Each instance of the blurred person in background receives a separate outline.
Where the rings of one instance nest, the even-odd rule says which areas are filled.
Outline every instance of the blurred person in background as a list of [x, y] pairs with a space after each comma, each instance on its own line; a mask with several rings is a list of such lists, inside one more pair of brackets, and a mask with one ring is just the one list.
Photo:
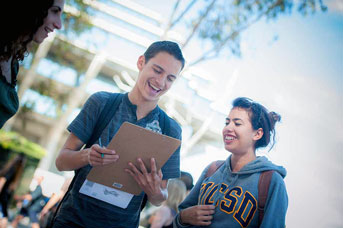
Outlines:
[[37, 185], [36, 187], [32, 192], [19, 196], [14, 196], [14, 198], [21, 206], [19, 213], [14, 219], [11, 224], [13, 228], [17, 228], [19, 223], [24, 217], [28, 216], [30, 218], [31, 226], [33, 228], [39, 228], [38, 216], [39, 214], [46, 202], [47, 197], [44, 196], [43, 193], [41, 185], [44, 178], [43, 176], [38, 176], [34, 177], [34, 182], [35, 180]]
[[59, 192], [53, 194], [42, 210], [40, 214], [40, 227], [43, 228], [50, 228], [52, 227], [53, 217], [56, 211], [58, 204], [62, 199], [67, 191], [72, 180], [72, 179], [70, 176], [68, 179], [67, 177], [61, 188]]
[[194, 186], [193, 182], [193, 178], [191, 174], [187, 172], [183, 171], [181, 171], [180, 181], [181, 180], [182, 180], [186, 186], [187, 191], [187, 195], [190, 191]]
[[18, 62], [23, 60], [27, 52], [29, 44], [33, 42], [40, 43], [52, 32], [56, 29], [61, 29], [62, 25], [61, 18], [64, 6], [64, 0], [45, 0], [25, 1], [11, 0], [1, 6], [0, 20], [2, 31], [0, 42], [0, 124], [0, 128], [2, 128], [5, 122], [17, 112], [19, 105], [18, 97], [16, 89], [16, 85], [19, 68]]
[[[149, 203], [148, 203], [147, 207], [141, 212], [141, 216], [140, 225], [143, 227], [150, 227], [153, 220], [152, 220], [155, 213], [159, 208], [154, 206]], [[182, 181], [186, 187], [186, 195], [188, 194], [193, 187], [193, 178], [191, 174], [187, 172], [183, 171], [181, 171], [181, 175], [178, 179]], [[168, 196], [169, 194], [169, 186], [168, 188]]]
[[179, 204], [183, 201], [186, 196], [187, 192], [186, 186], [183, 181], [182, 181], [178, 179], [171, 179], [168, 183], [168, 197], [167, 199], [160, 208], [156, 210], [154, 214], [150, 217], [149, 221], [150, 225], [149, 227], [152, 228], [171, 228], [173, 227], [173, 223], [172, 223], [175, 216], [178, 212], [178, 208]]
[[25, 167], [26, 159], [25, 155], [21, 154], [20, 154], [16, 156], [11, 160], [1, 169], [0, 174], [0, 200], [2, 216], [0, 219], [0, 228], [5, 228], [7, 227], [8, 217], [8, 205], [12, 196], [12, 195], [18, 186], [23, 173], [24, 167]]

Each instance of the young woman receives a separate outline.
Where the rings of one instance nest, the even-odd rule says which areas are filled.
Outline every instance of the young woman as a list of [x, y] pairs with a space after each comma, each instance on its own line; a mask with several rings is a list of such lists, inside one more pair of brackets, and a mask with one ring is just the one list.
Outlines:
[[[280, 120], [280, 116], [274, 112], [268, 112], [266, 108], [261, 105], [246, 98], [238, 98], [233, 101], [233, 107], [228, 116], [222, 133], [225, 147], [231, 154], [226, 160], [211, 176], [207, 175], [210, 165], [204, 170], [196, 185], [179, 207], [180, 213], [175, 217], [174, 224], [178, 227], [204, 226], [221, 228], [224, 227], [236, 228], [247, 227], [285, 227], [285, 219], [288, 202], [288, 198], [285, 185], [283, 179], [286, 175], [286, 171], [283, 167], [275, 165], [264, 156], [260, 157], [256, 157], [256, 149], [268, 146], [272, 140], [271, 147], [274, 143], [274, 123]], [[264, 210], [264, 215], [261, 225], [259, 220], [258, 203], [259, 199], [258, 194], [258, 184], [261, 173], [268, 170], [273, 170], [268, 193]]]
[[6, 5], [2, 6], [0, 16], [0, 25], [3, 30], [0, 41], [0, 126], [1, 129], [5, 122], [17, 112], [19, 104], [17, 93], [15, 88], [17, 79], [18, 69], [18, 62], [23, 60], [29, 44], [33, 41], [40, 44], [48, 35], [51, 32], [62, 27], [61, 17], [64, 5], [64, 0], [47, 0], [21, 1], [15, 0], [17, 1], [9, 1]]

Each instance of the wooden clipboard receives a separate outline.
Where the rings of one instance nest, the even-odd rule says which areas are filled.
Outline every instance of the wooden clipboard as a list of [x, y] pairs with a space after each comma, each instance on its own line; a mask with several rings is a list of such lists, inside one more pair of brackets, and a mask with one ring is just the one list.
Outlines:
[[130, 123], [128, 122], [124, 122], [119, 129], [107, 147], [110, 149], [114, 149], [119, 156], [119, 160], [114, 163], [102, 166], [97, 166], [92, 168], [87, 177], [87, 180], [133, 194], [138, 195], [142, 192], [142, 190], [133, 178], [123, 170], [129, 167], [127, 162], [131, 162], [138, 167], [138, 164], [136, 160], [138, 157], [142, 159], [149, 172], [150, 170], [150, 158], [155, 158], [157, 169], [158, 170], [164, 165], [169, 158], [176, 150], [180, 146], [181, 142], [180, 140], [164, 135], [152, 131]]

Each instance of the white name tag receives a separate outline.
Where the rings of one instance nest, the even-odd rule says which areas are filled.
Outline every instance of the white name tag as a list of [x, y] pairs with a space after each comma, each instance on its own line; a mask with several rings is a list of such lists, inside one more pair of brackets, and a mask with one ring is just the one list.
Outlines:
[[86, 180], [85, 181], [79, 191], [81, 193], [97, 199], [111, 204], [125, 209], [127, 207], [134, 195], [129, 193], [125, 192], [105, 186], [105, 185], [100, 184]]

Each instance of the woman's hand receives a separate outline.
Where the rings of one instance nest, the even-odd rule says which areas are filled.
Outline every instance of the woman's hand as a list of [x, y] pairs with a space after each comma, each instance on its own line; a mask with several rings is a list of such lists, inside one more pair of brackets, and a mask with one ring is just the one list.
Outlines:
[[129, 162], [130, 169], [125, 169], [125, 171], [129, 173], [135, 180], [137, 183], [143, 190], [147, 195], [149, 200], [152, 204], [157, 205], [161, 204], [166, 199], [168, 194], [166, 189], [167, 181], [162, 181], [163, 174], [161, 170], [157, 171], [155, 159], [151, 158], [150, 162], [151, 168], [151, 172], [149, 173], [146, 168], [142, 160], [139, 158], [137, 159], [138, 165], [138, 169], [134, 164]]
[[119, 159], [119, 154], [118, 156], [114, 150], [111, 150], [104, 147], [100, 147], [98, 144], [94, 144], [89, 148], [85, 149], [87, 158], [88, 158], [88, 163], [92, 166], [96, 166], [108, 164], [115, 162]]
[[214, 211], [215, 207], [214, 205], [197, 205], [185, 209], [180, 212], [180, 222], [184, 224], [189, 224], [199, 226], [206, 226], [210, 225], [213, 218]]

